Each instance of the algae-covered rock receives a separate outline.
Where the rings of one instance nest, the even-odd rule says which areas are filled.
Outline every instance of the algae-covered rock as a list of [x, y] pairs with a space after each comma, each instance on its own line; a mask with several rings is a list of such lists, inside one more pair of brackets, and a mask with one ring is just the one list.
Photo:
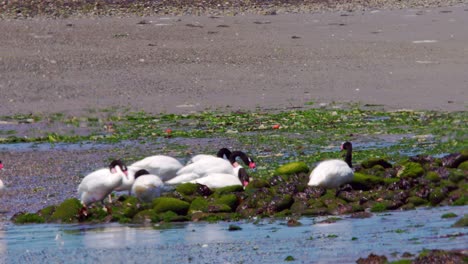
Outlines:
[[159, 219], [160, 219], [165, 222], [184, 222], [189, 220], [189, 218], [187, 216], [183, 215], [179, 215], [176, 213], [172, 211], [165, 211], [165, 212], [158, 214]]
[[190, 204], [184, 201], [178, 199], [165, 197], [160, 197], [155, 199], [154, 199], [152, 203], [153, 204], [153, 208], [157, 213], [168, 212], [166, 211], [171, 211], [180, 215], [186, 215], [189, 209], [190, 205]]
[[463, 180], [466, 180], [468, 176], [468, 175], [466, 172], [459, 169], [449, 169], [449, 175], [448, 179], [452, 182], [457, 183]]
[[432, 205], [436, 205], [440, 203], [447, 195], [447, 191], [442, 188], [437, 188], [431, 191], [429, 196], [429, 200]]
[[453, 202], [453, 205], [460, 206], [468, 205], [468, 195], [464, 195], [462, 196]]
[[111, 210], [112, 212], [113, 220], [122, 223], [126, 223], [130, 222], [133, 217], [141, 210], [139, 201], [136, 197], [130, 196], [121, 196], [118, 203], [117, 203], [113, 205]]
[[438, 182], [442, 179], [441, 178], [438, 173], [437, 173], [433, 171], [429, 171], [426, 175], [425, 178], [430, 181], [433, 182]]
[[416, 206], [418, 206], [423, 205], [427, 203], [427, 200], [424, 199], [417, 196], [412, 196], [410, 197], [409, 197], [407, 201], [412, 204]]
[[387, 210], [387, 208], [388, 204], [383, 202], [379, 202], [377, 203], [376, 203], [372, 206], [370, 211], [373, 212], [382, 212], [386, 210]]
[[373, 187], [377, 185], [382, 184], [385, 182], [383, 178], [372, 175], [365, 174], [356, 172], [354, 175], [352, 182], [349, 184], [354, 188], [352, 189], [363, 190], [369, 190], [373, 188]]
[[197, 193], [198, 185], [194, 183], [184, 183], [182, 184], [181, 184], [176, 187], [176, 191], [184, 195], [193, 195]]
[[465, 161], [461, 163], [460, 164], [458, 167], [458, 169], [466, 171], [468, 171], [468, 161]]
[[304, 173], [308, 173], [310, 170], [308, 166], [303, 162], [292, 162], [283, 165], [276, 169], [274, 173], [276, 175], [288, 175], [295, 174], [303, 172]]
[[468, 225], [468, 216], [466, 213], [464, 216], [453, 224], [452, 227], [467, 227]]
[[81, 202], [78, 199], [74, 198], [69, 198], [71, 199], [67, 199], [58, 206], [57, 207], [54, 212], [50, 217], [51, 221], [58, 222], [68, 223], [77, 221], [77, 217], [82, 206]]
[[45, 219], [41, 216], [37, 214], [31, 213], [20, 213], [13, 216], [11, 220], [16, 224], [21, 224], [40, 223], [44, 223], [45, 221]]
[[420, 163], [412, 162], [404, 162], [401, 166], [400, 170], [398, 172], [397, 176], [401, 178], [416, 178], [421, 176], [424, 174], [424, 170]]
[[233, 212], [236, 209], [239, 204], [239, 201], [236, 195], [234, 194], [227, 194], [225, 195], [218, 197], [220, 198], [215, 199], [215, 203], [218, 204], [223, 204], [229, 206]]
[[222, 195], [232, 193], [240, 192], [244, 191], [243, 186], [239, 185], [234, 185], [232, 186], [228, 186], [220, 188], [215, 189], [214, 195]]
[[[132, 222], [135, 223], [141, 224], [153, 222], [159, 222], [159, 218], [157, 214], [154, 210], [150, 209], [146, 209], [148, 210], [143, 210], [134, 215]], [[152, 221], [155, 220], [157, 221]]]
[[268, 206], [268, 211], [272, 213], [276, 212], [280, 212], [282, 211], [290, 208], [294, 202], [294, 201], [291, 195], [283, 195], [281, 196], [277, 196], [273, 197]]
[[267, 187], [266, 188], [270, 187], [269, 183], [267, 181], [260, 179], [256, 179], [252, 181], [247, 185], [247, 186], [245, 190], [247, 191], [249, 190], [261, 188]]
[[199, 212], [207, 212], [209, 203], [207, 200], [201, 197], [197, 197], [192, 201], [190, 205], [189, 210], [190, 213]]
[[391, 168], [392, 166], [390, 163], [385, 160], [381, 158], [372, 158], [362, 162], [361, 165], [363, 168], [368, 169], [372, 168], [377, 165], [378, 165], [386, 169], [387, 168]]
[[46, 222], [49, 222], [52, 215], [56, 209], [56, 206], [54, 205], [50, 205], [52, 206], [48, 206], [38, 211], [38, 214], [44, 218]]

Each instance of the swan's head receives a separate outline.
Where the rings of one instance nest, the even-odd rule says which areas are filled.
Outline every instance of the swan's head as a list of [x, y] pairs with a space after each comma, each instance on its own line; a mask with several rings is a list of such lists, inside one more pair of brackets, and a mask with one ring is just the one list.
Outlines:
[[124, 174], [127, 179], [128, 179], [128, 169], [126, 165], [120, 160], [114, 160], [110, 163], [109, 168], [112, 174], [117, 173], [117, 168], [119, 168]]
[[256, 169], [256, 165], [254, 161], [249, 157], [248, 159], [249, 161], [249, 168], [254, 169]]
[[147, 170], [143, 169], [139, 170], [136, 172], [134, 177], [135, 179], [139, 177], [140, 176], [144, 175], [148, 175], [150, 174]]
[[249, 184], [250, 178], [245, 169], [244, 168], [240, 168], [238, 171], [238, 175], [239, 179], [241, 182], [243, 186], [244, 187], [245, 187]]
[[256, 168], [256, 165], [252, 158], [246, 155], [244, 152], [240, 151], [234, 151], [229, 158], [230, 161], [233, 165], [235, 161], [236, 163], [236, 158], [239, 157], [241, 158], [244, 163], [244, 164], [249, 166], [249, 168], [254, 169]]
[[340, 147], [341, 150], [352, 150], [352, 146], [351, 142], [347, 141], [343, 143]]

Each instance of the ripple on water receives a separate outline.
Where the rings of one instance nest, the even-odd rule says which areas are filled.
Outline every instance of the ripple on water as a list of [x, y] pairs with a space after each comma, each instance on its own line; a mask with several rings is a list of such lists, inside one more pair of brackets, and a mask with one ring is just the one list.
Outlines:
[[[371, 253], [384, 254], [391, 260], [399, 257], [404, 252], [415, 254], [424, 249], [464, 249], [468, 243], [466, 232], [463, 228], [451, 228], [450, 226], [467, 212], [468, 207], [454, 207], [422, 208], [416, 210], [378, 214], [370, 218], [358, 219], [342, 216], [343, 220], [332, 223], [319, 223], [324, 217], [298, 219], [303, 224], [298, 227], [288, 227], [285, 220], [262, 220], [258, 223], [245, 221], [234, 223], [243, 229], [235, 232], [228, 230], [232, 222], [206, 223], [176, 223], [165, 229], [156, 229], [150, 226], [130, 226], [115, 224], [85, 225], [20, 225], [6, 224], [0, 225], [0, 251], [6, 263], [42, 263], [46, 261], [76, 263], [104, 261], [106, 263], [128, 261], [136, 262], [152, 260], [152, 263], [204, 263], [208, 260], [215, 260], [219, 263], [252, 263], [256, 262], [269, 263], [280, 263], [289, 255], [293, 256], [299, 264], [312, 262], [329, 263], [336, 262], [345, 263], [352, 262]], [[448, 212], [454, 212], [459, 217], [446, 219], [440, 216]]]

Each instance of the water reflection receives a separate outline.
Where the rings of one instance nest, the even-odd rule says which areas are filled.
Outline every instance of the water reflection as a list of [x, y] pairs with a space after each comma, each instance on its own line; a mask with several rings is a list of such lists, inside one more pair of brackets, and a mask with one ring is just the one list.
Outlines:
[[[354, 219], [346, 216], [334, 223], [320, 223], [325, 217], [299, 219], [302, 225], [298, 227], [288, 227], [285, 219], [272, 221], [248, 222], [191, 223], [173, 224], [168, 228], [149, 226], [131, 226], [115, 224], [91, 225], [14, 225], [9, 223], [0, 225], [0, 263], [27, 263], [64, 262], [68, 263], [81, 262], [122, 262], [126, 260], [146, 262], [150, 259], [152, 263], [203, 263], [211, 259], [216, 259], [221, 263], [256, 263], [280, 263], [289, 255], [293, 256], [297, 263], [345, 263], [352, 262], [371, 253], [385, 254], [391, 260], [406, 251], [415, 254], [425, 248], [452, 249], [462, 248], [468, 243], [468, 239], [463, 234], [463, 228], [449, 227], [467, 211], [467, 206], [460, 207], [442, 207], [410, 211], [385, 213], [364, 219]], [[440, 216], [448, 211], [460, 215], [456, 218], [445, 219]], [[238, 225], [243, 229], [239, 231], [227, 231], [230, 224]], [[391, 256], [395, 252], [399, 253], [395, 256]]]
[[[137, 235], [137, 229], [124, 226], [117, 225], [113, 226], [103, 227], [91, 229], [82, 229], [80, 234], [79, 234], [82, 238], [83, 245], [85, 248], [104, 249], [115, 249], [124, 247], [136, 244], [138, 239], [139, 244], [144, 241], [144, 237]], [[159, 235], [154, 233], [154, 240]]]

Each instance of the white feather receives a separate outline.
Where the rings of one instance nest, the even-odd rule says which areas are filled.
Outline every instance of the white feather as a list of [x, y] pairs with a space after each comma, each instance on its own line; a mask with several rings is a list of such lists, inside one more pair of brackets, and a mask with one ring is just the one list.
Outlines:
[[116, 172], [112, 174], [108, 168], [100, 169], [89, 174], [83, 179], [78, 187], [78, 192], [79, 198], [84, 205], [88, 205], [98, 201], [101, 201], [108, 195], [117, 187], [122, 184], [122, 178], [126, 178], [126, 175], [122, 171], [119, 166], [115, 166]]
[[135, 170], [143, 169], [147, 170], [150, 174], [157, 175], [162, 179], [160, 180], [166, 181], [175, 177], [178, 170], [180, 170], [183, 166], [178, 160], [172, 157], [163, 155], [156, 155], [154, 156], [147, 157], [130, 165], [130, 167], [134, 167], [138, 169]]
[[207, 176], [190, 181], [192, 183], [197, 183], [205, 185], [209, 187], [210, 188], [220, 188], [228, 186], [238, 185], [242, 186], [242, 184], [238, 176], [232, 174], [218, 173], [212, 173], [208, 175]]
[[136, 178], [131, 189], [133, 195], [142, 201], [147, 202], [151, 202], [155, 198], [160, 196], [164, 185], [162, 180], [158, 176], [151, 174], [146, 174], [140, 176]]
[[321, 186], [327, 188], [337, 188], [342, 185], [351, 181], [352, 181], [354, 174], [352, 168], [350, 168], [348, 164], [342, 160], [327, 160], [318, 164], [318, 166], [312, 171], [308, 185], [311, 186]]

